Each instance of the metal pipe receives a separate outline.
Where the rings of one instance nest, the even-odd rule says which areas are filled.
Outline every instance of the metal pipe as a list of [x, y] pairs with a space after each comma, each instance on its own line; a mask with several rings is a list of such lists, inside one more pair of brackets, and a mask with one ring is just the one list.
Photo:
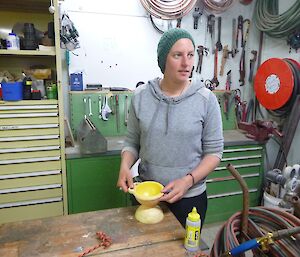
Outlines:
[[249, 206], [249, 191], [247, 185], [245, 181], [241, 176], [237, 170], [235, 169], [233, 165], [229, 163], [227, 166], [227, 168], [235, 178], [236, 178], [240, 185], [242, 189], [243, 193], [243, 207], [242, 216], [241, 227], [241, 231], [243, 235], [247, 235], [248, 225]]

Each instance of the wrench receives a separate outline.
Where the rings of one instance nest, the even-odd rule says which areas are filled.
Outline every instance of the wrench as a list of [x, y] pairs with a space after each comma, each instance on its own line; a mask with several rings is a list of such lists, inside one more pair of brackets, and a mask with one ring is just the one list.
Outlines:
[[98, 100], [98, 107], [99, 119], [103, 118], [102, 117], [101, 113], [102, 107], [102, 95], [99, 95]]
[[124, 110], [124, 125], [127, 126], [128, 118], [128, 95], [125, 95]]
[[216, 43], [216, 49], [219, 51], [221, 51], [223, 47], [221, 43], [221, 28], [222, 18], [220, 17], [218, 17], [218, 39]]
[[200, 12], [200, 8], [198, 7], [197, 6], [194, 10], [192, 16], [193, 14], [194, 24], [194, 29], [197, 29], [198, 27], [199, 18], [201, 17], [202, 13]]
[[212, 14], [208, 16], [207, 27], [208, 30], [211, 36], [211, 42], [212, 54], [214, 54], [215, 50], [215, 16]]
[[251, 53], [253, 54], [253, 58], [251, 59], [250, 60], [250, 69], [248, 81], [251, 82], [252, 82], [253, 78], [254, 69], [255, 63], [257, 59], [257, 52], [256, 50], [252, 50]]
[[89, 116], [93, 116], [92, 109], [92, 104], [91, 97], [88, 97], [89, 111]]

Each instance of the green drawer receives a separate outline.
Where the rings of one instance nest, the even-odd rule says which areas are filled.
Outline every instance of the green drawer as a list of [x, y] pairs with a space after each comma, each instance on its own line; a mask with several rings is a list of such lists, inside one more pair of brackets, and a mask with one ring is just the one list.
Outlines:
[[[230, 217], [235, 213], [241, 211], [243, 207], [243, 198], [242, 193], [241, 193], [237, 195], [220, 197], [218, 198], [208, 199], [208, 210], [207, 210], [205, 222], [206, 224], [211, 223], [223, 221], [227, 220]], [[249, 194], [249, 205], [251, 206], [255, 206], [259, 205], [259, 193], [257, 192], [253, 192]]]
[[[233, 178], [233, 179], [215, 182], [209, 182], [208, 180], [207, 187], [207, 192], [208, 196], [212, 196], [217, 194], [228, 193], [241, 190], [241, 186], [239, 185], [238, 181]], [[247, 178], [244, 179], [248, 187], [248, 188], [255, 189], [259, 188], [260, 186], [260, 178], [258, 175], [253, 177]]]

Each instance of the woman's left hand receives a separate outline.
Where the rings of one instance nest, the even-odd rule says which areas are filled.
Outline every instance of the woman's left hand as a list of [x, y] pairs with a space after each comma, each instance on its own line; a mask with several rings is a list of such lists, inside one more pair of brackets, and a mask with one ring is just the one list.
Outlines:
[[193, 182], [191, 178], [191, 176], [184, 176], [183, 178], [177, 179], [171, 182], [167, 185], [166, 185], [162, 191], [164, 194], [160, 199], [160, 201], [165, 201], [169, 203], [173, 203], [181, 199], [188, 190], [193, 184]]

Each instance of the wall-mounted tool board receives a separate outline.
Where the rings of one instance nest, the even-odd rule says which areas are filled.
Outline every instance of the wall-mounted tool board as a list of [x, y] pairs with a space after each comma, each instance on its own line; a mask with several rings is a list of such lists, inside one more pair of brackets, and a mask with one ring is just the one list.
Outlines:
[[[70, 101], [71, 121], [70, 123], [73, 134], [76, 138], [78, 128], [80, 123], [84, 117], [85, 114], [93, 123], [99, 130], [103, 136], [120, 136], [125, 135], [127, 129], [125, 120], [127, 119], [128, 109], [130, 105], [131, 100], [132, 92], [126, 91], [103, 92], [95, 91], [76, 92], [72, 91], [70, 94]], [[99, 105], [101, 110], [103, 106], [105, 96], [107, 96], [108, 104], [113, 113], [107, 115], [107, 120], [103, 120], [100, 114]], [[115, 96], [118, 95], [118, 104], [117, 106]], [[86, 98], [86, 102], [82, 101]]]

